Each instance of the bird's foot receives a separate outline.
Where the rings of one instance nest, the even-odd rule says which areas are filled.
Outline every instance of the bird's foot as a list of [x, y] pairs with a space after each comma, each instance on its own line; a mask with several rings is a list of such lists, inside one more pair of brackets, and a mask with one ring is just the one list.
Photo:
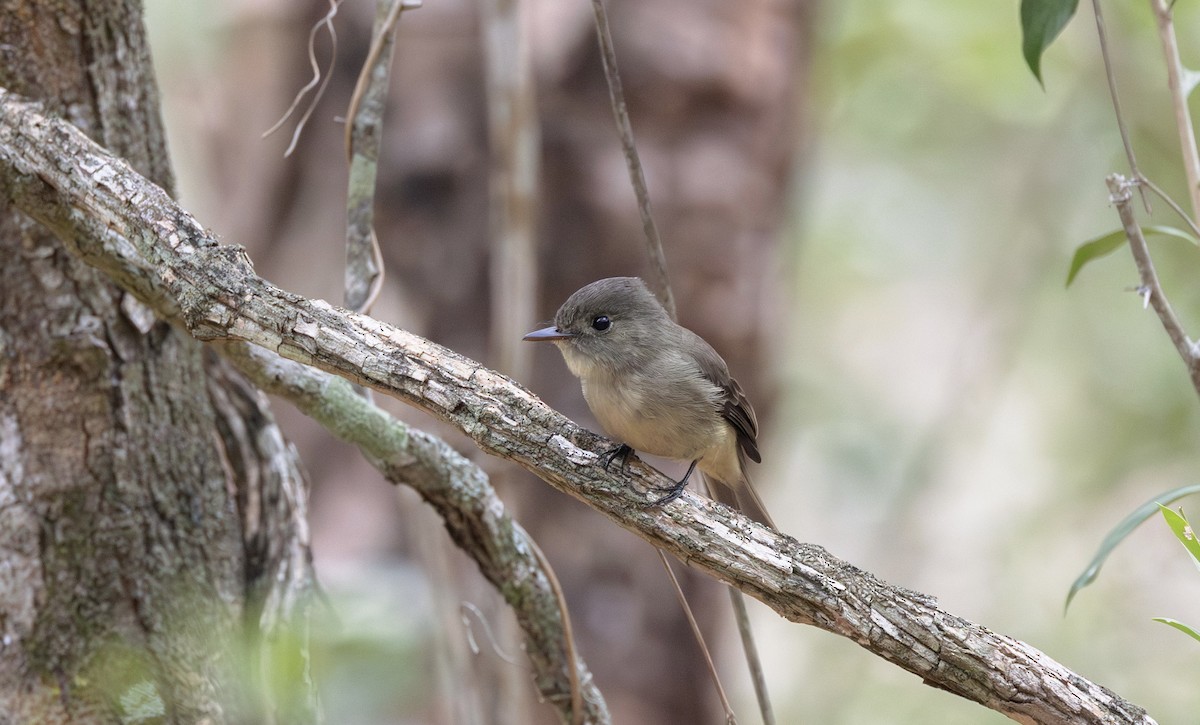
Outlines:
[[625, 444], [620, 444], [601, 455], [599, 459], [603, 469], [607, 471], [613, 461], [619, 458], [619, 470], [623, 472], [627, 465], [629, 457], [633, 451], [631, 447]]
[[686, 479], [672, 486], [658, 487], [652, 487], [652, 491], [667, 492], [665, 495], [646, 504], [646, 508], [653, 508], [660, 507], [680, 497], [686, 488]]
[[665, 492], [665, 495], [647, 504], [647, 508], [660, 507], [680, 497], [685, 489], [689, 479], [696, 467], [698, 460], [692, 462], [682, 479], [676, 483], [670, 486], [652, 486], [651, 490], [661, 492]]

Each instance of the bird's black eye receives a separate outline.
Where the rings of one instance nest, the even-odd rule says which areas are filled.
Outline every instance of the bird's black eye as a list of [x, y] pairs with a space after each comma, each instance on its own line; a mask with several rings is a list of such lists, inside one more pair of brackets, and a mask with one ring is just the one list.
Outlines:
[[611, 321], [609, 317], [604, 315], [601, 315], [593, 318], [591, 325], [594, 329], [601, 332], [607, 330], [611, 325]]

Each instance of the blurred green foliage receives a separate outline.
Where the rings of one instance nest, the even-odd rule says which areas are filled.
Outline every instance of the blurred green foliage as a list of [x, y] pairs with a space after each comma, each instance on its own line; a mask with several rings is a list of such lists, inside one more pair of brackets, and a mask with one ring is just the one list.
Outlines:
[[[1160, 511], [1169, 528], [1184, 547], [1198, 569], [1200, 569], [1200, 542], [1182, 510], [1176, 512], [1160, 504]], [[1154, 617], [1155, 621], [1166, 624], [1188, 635], [1194, 639], [1200, 641], [1200, 634], [1192, 627], [1174, 619], [1159, 617]]]
[[[1151, 711], [1162, 722], [1191, 721], [1198, 701], [1177, 673], [1194, 670], [1194, 651], [1149, 620], [1164, 607], [1189, 607], [1200, 594], [1200, 582], [1173, 574], [1179, 558], [1145, 526], [1112, 553], [1103, 575], [1063, 618], [1062, 597], [1112, 527], [1149, 496], [1196, 480], [1200, 413], [1185, 368], [1152, 312], [1143, 309], [1134, 262], [1120, 247], [1063, 287], [1077, 249], [1120, 226], [1103, 181], [1110, 172], [1127, 173], [1088, 6], [1039, 59], [1044, 91], [1026, 64], [1018, 4], [902, 0], [827, 4], [814, 73], [815, 164], [799, 178], [795, 241], [785, 254], [795, 281], [779, 356], [789, 422], [773, 421], [764, 458], [779, 465], [766, 487], [769, 504], [793, 512], [786, 527], [895, 583], [936, 595], [944, 608], [1024, 640]], [[794, 654], [790, 716], [825, 723], [1006, 723], [1006, 719], [926, 688], [842, 642], [763, 619], [769, 634]], [[1145, 3], [1104, 4], [1117, 80], [1142, 171], [1177, 199], [1186, 200], [1177, 139], [1153, 17]], [[1200, 259], [1192, 245], [1154, 244], [1152, 250], [1167, 293], [1194, 337], [1200, 335]], [[1200, 53], [1196, 7], [1175, 5], [1185, 60]], [[1144, 226], [1183, 226], [1158, 202], [1150, 215], [1137, 208]]]

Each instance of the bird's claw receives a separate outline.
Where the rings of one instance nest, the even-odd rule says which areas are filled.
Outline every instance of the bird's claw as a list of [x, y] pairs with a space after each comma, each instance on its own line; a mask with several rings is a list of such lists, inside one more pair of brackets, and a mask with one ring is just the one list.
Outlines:
[[666, 495], [654, 500], [645, 506], [648, 508], [660, 507], [680, 497], [685, 489], [690, 478], [698, 463], [698, 459], [692, 462], [684, 476], [676, 483], [671, 486], [658, 487], [652, 485], [651, 490], [662, 492], [666, 492]]
[[660, 507], [680, 497], [685, 489], [687, 483], [686, 478], [673, 486], [661, 487], [652, 487], [652, 491], [667, 492], [666, 495], [659, 498], [645, 505], [646, 508], [653, 508]]
[[634, 451], [631, 447], [625, 444], [620, 444], [601, 455], [599, 459], [603, 469], [607, 471], [614, 460], [620, 458], [619, 470], [624, 471], [627, 465], [629, 456]]

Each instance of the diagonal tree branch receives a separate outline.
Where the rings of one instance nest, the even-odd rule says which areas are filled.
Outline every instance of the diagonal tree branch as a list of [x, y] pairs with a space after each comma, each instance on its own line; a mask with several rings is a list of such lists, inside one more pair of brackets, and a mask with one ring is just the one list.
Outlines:
[[625, 474], [610, 474], [594, 463], [609, 442], [569, 422], [515, 382], [441, 346], [373, 319], [285, 292], [256, 276], [243, 249], [221, 245], [167, 195], [63, 121], [44, 116], [38, 106], [0, 90], [0, 193], [59, 235], [72, 250], [198, 338], [244, 340], [397, 397], [457, 427], [488, 453], [508, 458], [659, 547], [764, 602], [782, 616], [839, 634], [936, 686], [1027, 723], [1154, 723], [1145, 711], [1069, 670], [1032, 646], [939, 609], [931, 597], [889, 585], [821, 549], [767, 529], [715, 502], [688, 494], [662, 508], [649, 509], [643, 487], [669, 483], [665, 476], [636, 461]]

